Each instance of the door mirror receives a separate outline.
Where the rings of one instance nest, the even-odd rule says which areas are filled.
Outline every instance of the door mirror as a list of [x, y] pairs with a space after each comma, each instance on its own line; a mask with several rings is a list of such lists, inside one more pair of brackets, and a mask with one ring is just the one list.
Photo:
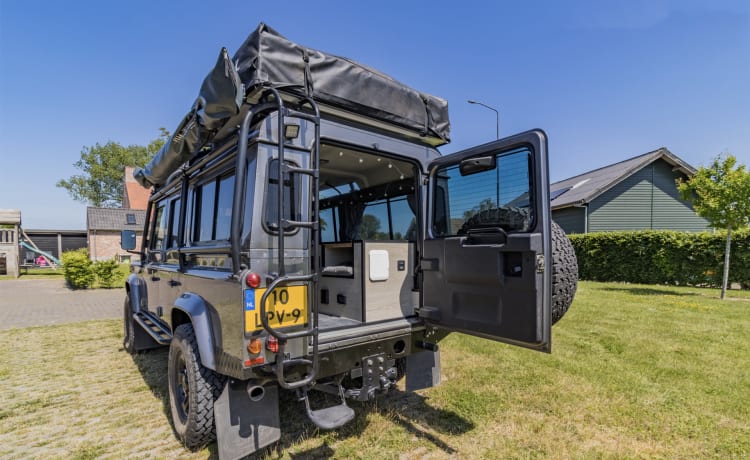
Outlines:
[[136, 243], [136, 235], [135, 231], [131, 230], [121, 230], [121, 248], [127, 251], [135, 249]]

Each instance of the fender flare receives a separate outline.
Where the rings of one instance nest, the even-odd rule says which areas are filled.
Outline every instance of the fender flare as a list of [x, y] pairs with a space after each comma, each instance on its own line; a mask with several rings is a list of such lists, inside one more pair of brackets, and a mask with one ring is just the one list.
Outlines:
[[135, 274], [130, 274], [125, 283], [126, 291], [130, 296], [130, 300], [131, 312], [134, 314], [138, 312], [142, 309], [146, 309], [148, 302], [147, 287], [145, 282], [140, 277]]
[[210, 314], [209, 309], [204, 300], [196, 294], [187, 291], [174, 301], [174, 309], [181, 311], [189, 317], [194, 330], [201, 360], [203, 366], [212, 370], [216, 370], [216, 361], [214, 345], [215, 343], [213, 330], [211, 326]]

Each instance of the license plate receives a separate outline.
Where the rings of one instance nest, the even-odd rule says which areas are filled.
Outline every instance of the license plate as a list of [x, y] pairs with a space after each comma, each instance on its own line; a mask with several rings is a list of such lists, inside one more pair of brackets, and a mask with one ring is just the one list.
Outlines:
[[[305, 286], [287, 286], [274, 289], [268, 296], [265, 309], [269, 325], [274, 328], [281, 328], [295, 326], [303, 326], [307, 324], [308, 313], [307, 290]], [[260, 317], [260, 310], [261, 298], [267, 289], [248, 289], [244, 291], [245, 315], [245, 331], [249, 333], [263, 329]]]

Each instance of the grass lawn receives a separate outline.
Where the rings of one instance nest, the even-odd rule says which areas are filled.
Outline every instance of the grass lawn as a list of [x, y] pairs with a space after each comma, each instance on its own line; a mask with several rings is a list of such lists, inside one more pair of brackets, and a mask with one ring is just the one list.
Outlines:
[[[582, 282], [575, 303], [566, 317], [553, 328], [553, 355], [547, 355], [454, 333], [442, 342], [443, 383], [438, 387], [409, 395], [397, 390], [371, 404], [352, 404], [358, 414], [354, 422], [335, 432], [321, 432], [305, 420], [303, 406], [290, 395], [282, 396], [282, 439], [276, 447], [261, 453], [256, 458], [378, 458], [389, 459], [492, 458], [750, 458], [750, 293], [731, 291], [731, 300], [720, 302], [717, 290]], [[160, 350], [132, 358], [121, 349], [121, 322], [115, 320], [0, 331], [0, 456], [46, 458], [204, 458], [216, 456], [215, 445], [194, 454], [182, 449], [171, 433], [166, 395], [166, 351]]]

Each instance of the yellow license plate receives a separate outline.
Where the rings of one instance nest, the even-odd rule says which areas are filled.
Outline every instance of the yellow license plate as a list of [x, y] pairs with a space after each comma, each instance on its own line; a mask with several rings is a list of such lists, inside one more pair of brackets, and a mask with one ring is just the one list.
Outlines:
[[[295, 326], [303, 326], [307, 324], [308, 314], [307, 291], [306, 286], [287, 286], [274, 289], [268, 296], [265, 309], [269, 325], [274, 328], [281, 328]], [[249, 333], [263, 329], [260, 314], [261, 298], [267, 289], [262, 288], [258, 289], [248, 289], [244, 291], [245, 315], [245, 331]]]

